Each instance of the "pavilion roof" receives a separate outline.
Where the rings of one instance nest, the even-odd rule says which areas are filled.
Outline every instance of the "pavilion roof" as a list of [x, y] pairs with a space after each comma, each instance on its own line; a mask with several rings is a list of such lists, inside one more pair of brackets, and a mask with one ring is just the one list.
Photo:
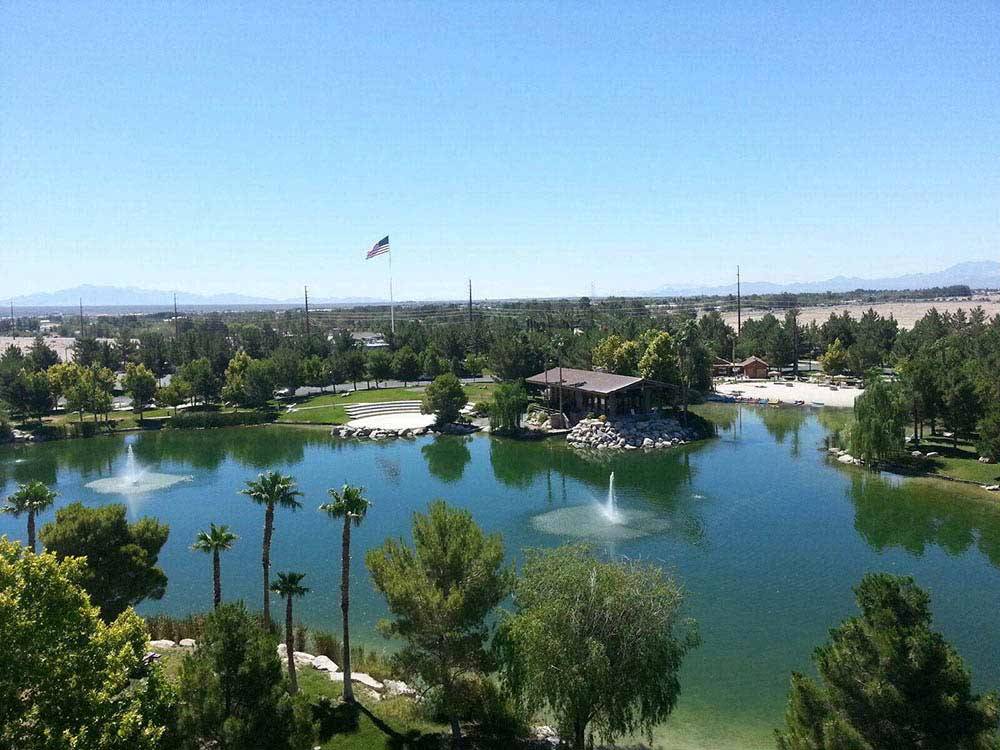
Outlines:
[[[595, 371], [562, 367], [562, 387], [568, 390], [574, 390], [605, 395], [630, 388], [645, 382], [642, 378]], [[525, 379], [527, 383], [538, 386], [554, 386], [559, 385], [560, 375], [560, 368], [556, 367]]]

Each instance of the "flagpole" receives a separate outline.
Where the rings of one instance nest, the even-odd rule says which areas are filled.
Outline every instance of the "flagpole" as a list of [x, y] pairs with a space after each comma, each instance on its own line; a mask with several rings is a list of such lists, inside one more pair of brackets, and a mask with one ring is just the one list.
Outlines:
[[388, 253], [389, 257], [389, 281], [390, 303], [391, 328], [391, 332], [394, 336], [395, 331], [394, 320], [394, 306], [393, 289], [392, 278], [391, 245]]

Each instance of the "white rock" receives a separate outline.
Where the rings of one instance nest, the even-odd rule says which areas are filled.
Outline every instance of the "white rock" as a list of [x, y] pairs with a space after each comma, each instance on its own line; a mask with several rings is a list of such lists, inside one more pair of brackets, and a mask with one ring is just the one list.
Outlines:
[[931, 451], [926, 453], [926, 457], [939, 457], [940, 453], [935, 451]]
[[314, 655], [304, 652], [294, 651], [293, 656], [296, 666], [308, 666], [312, 664], [316, 657]]
[[177, 644], [175, 641], [167, 639], [161, 639], [157, 640], [153, 640], [149, 642], [150, 647], [154, 649], [169, 649], [176, 648]]
[[984, 489], [988, 490], [986, 491], [996, 492], [1000, 491], [1000, 485], [994, 484], [996, 485], [984, 485]]
[[916, 457], [921, 457], [923, 456], [922, 452], [918, 450], [915, 450], [911, 452], [911, 456]]
[[[373, 689], [381, 692], [384, 688], [384, 684], [376, 680], [366, 673], [356, 672], [352, 672], [352, 683], [357, 683]], [[335, 672], [330, 674], [330, 680], [337, 682], [344, 682], [344, 672]]]
[[845, 453], [838, 457], [838, 461], [844, 464], [850, 464], [854, 463], [854, 457], [849, 454]]
[[416, 691], [404, 682], [396, 680], [386, 680], [384, 683], [386, 697], [397, 696], [407, 696], [411, 697], [416, 695]]
[[325, 655], [319, 655], [314, 658], [312, 664], [313, 668], [322, 671], [335, 672], [339, 671], [338, 665]]
[[186, 638], [182, 639], [178, 642], [179, 646], [187, 648], [196, 648], [196, 642], [194, 639]]

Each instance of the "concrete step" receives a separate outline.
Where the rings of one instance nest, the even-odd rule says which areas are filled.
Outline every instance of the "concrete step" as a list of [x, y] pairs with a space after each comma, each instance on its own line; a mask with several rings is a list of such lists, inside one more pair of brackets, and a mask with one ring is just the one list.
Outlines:
[[384, 414], [403, 413], [420, 413], [421, 401], [393, 401], [386, 402], [354, 404], [345, 406], [345, 411], [353, 418], [359, 418], [363, 416], [371, 416]]

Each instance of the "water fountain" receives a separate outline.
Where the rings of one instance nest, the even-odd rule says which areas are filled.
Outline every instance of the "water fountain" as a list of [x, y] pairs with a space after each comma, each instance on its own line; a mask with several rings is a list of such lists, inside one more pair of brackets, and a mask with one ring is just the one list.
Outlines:
[[125, 466], [121, 474], [111, 477], [99, 479], [89, 482], [85, 486], [97, 492], [102, 493], [130, 495], [138, 495], [164, 489], [183, 481], [190, 481], [192, 477], [184, 475], [167, 474], [148, 471], [140, 466], [134, 454], [133, 446], [130, 442], [127, 447]]
[[597, 498], [589, 503], [556, 509], [533, 517], [532, 524], [536, 530], [548, 534], [565, 537], [573, 537], [605, 542], [623, 541], [668, 532], [673, 525], [670, 519], [652, 510], [620, 508], [615, 489], [615, 477], [613, 471], [609, 478], [607, 495], [603, 501]]
[[599, 506], [601, 514], [612, 524], [622, 524], [622, 518], [617, 508], [617, 505], [614, 486], [614, 472], [610, 472], [609, 483], [607, 498], [604, 504]]

